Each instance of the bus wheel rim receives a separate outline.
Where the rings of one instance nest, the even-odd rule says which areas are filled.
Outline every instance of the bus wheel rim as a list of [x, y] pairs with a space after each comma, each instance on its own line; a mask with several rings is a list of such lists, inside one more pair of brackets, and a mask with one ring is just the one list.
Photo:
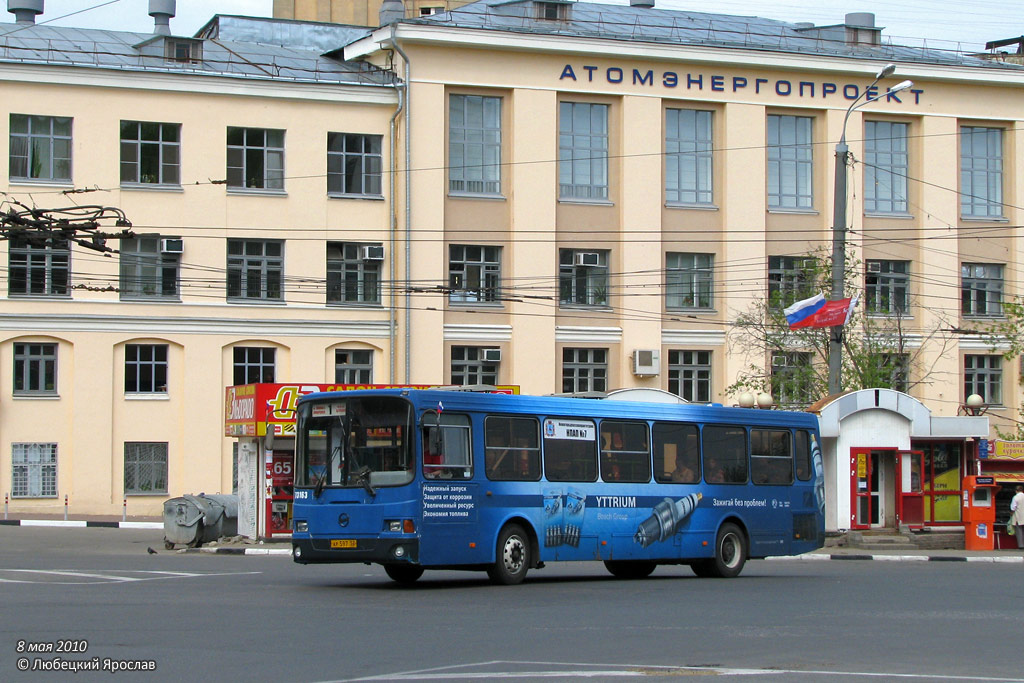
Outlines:
[[738, 540], [734, 534], [728, 534], [723, 537], [721, 552], [722, 560], [725, 565], [730, 568], [734, 568], [739, 563], [739, 549]]
[[516, 536], [510, 536], [506, 541], [503, 551], [503, 559], [506, 569], [513, 573], [518, 573], [521, 569], [523, 565], [524, 550], [525, 550], [522, 540]]

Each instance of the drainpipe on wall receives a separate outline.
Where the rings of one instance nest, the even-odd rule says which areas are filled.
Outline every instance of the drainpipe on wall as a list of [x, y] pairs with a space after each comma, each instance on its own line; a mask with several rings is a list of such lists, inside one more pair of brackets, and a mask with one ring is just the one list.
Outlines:
[[404, 144], [405, 156], [405, 214], [404, 218], [405, 250], [405, 314], [404, 347], [405, 362], [404, 383], [409, 384], [411, 380], [411, 255], [411, 147], [409, 135], [410, 125], [411, 102], [409, 94], [409, 88], [411, 68], [409, 59], [396, 41], [396, 23], [391, 23], [391, 32], [390, 47], [397, 51], [404, 61], [404, 69], [403, 86], [405, 105], [403, 128], [405, 136]]
[[[405, 86], [398, 90], [399, 101], [397, 109], [390, 119], [390, 159], [389, 188], [389, 203], [390, 241], [389, 252], [390, 256], [389, 275], [391, 283], [389, 325], [390, 358], [389, 373], [389, 383], [395, 383], [396, 365], [396, 345], [397, 311], [396, 307], [397, 295], [394, 285], [396, 278], [396, 247], [397, 217], [395, 207], [395, 192], [397, 168], [396, 133], [396, 120], [402, 114], [405, 104]], [[394, 39], [394, 27], [392, 23], [392, 42]]]

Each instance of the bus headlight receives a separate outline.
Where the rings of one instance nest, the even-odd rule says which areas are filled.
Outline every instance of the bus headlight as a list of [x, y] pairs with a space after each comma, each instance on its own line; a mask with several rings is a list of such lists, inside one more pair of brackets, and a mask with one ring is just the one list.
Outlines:
[[398, 533], [402, 532], [403, 528], [402, 520], [387, 520], [386, 523], [388, 531]]
[[394, 548], [392, 552], [394, 557], [397, 559], [405, 558], [406, 554], [406, 550], [404, 546], [399, 545]]
[[308, 522], [304, 520], [295, 520], [295, 531], [298, 533], [308, 533]]

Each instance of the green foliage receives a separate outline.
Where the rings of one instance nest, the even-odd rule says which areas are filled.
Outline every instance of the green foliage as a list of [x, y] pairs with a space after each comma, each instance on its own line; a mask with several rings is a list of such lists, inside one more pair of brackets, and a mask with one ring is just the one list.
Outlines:
[[[827, 395], [831, 328], [805, 328], [790, 330], [783, 311], [784, 307], [796, 300], [831, 291], [831, 256], [823, 247], [806, 256], [805, 267], [798, 280], [790, 282], [790, 290], [776, 290], [753, 301], [748, 309], [737, 316], [728, 334], [730, 353], [743, 353], [749, 364], [725, 390], [726, 395], [732, 396], [745, 391], [771, 393], [778, 405], [786, 407], [805, 407]], [[842, 339], [842, 390], [846, 391], [870, 388], [884, 388], [906, 391], [929, 380], [930, 369], [923, 366], [921, 355], [925, 340], [938, 340], [942, 345], [939, 356], [952, 341], [941, 327], [931, 332], [915, 334], [915, 344], [909, 345], [905, 326], [909, 316], [865, 316], [863, 304], [858, 304], [844, 329]], [[849, 256], [846, 260], [845, 297], [859, 296], [861, 290], [861, 262]], [[792, 284], [800, 285], [797, 294], [792, 291]]]

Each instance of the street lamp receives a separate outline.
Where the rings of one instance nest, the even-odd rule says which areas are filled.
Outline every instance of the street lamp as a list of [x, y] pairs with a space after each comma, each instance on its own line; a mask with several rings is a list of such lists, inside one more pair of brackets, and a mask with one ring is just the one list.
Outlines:
[[[879, 81], [892, 75], [896, 68], [895, 64], [887, 64], [876, 76], [873, 82], [861, 92], [848, 108], [844, 118], [840, 140], [835, 149], [835, 186], [833, 230], [832, 277], [832, 300], [838, 300], [844, 298], [846, 223], [847, 201], [847, 166], [849, 151], [846, 141], [846, 126], [851, 115], [854, 110], [878, 99], [878, 97], [871, 98], [867, 95]], [[829, 352], [829, 366], [828, 389], [830, 395], [838, 394], [841, 390], [841, 380], [842, 324], [831, 328]], [[887, 90], [892, 93], [904, 90], [913, 86], [912, 81], [906, 80]]]

